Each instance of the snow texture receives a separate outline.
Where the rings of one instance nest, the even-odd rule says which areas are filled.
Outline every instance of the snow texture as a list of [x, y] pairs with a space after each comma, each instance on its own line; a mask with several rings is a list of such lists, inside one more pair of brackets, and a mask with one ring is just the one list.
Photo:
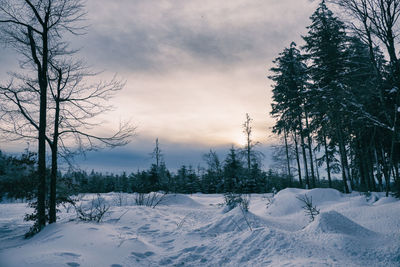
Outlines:
[[[372, 193], [367, 196], [356, 192], [346, 195], [332, 189], [285, 189], [273, 196], [269, 194], [255, 194], [251, 196], [249, 213], [237, 208], [224, 213], [223, 195], [206, 195], [202, 194], [184, 195], [167, 195], [156, 208], [135, 205], [135, 195], [114, 193], [102, 194], [104, 200], [112, 206], [102, 223], [83, 222], [78, 220], [72, 207], [62, 207], [58, 222], [47, 227], [31, 239], [23, 240], [23, 235], [29, 228], [30, 224], [22, 220], [24, 214], [30, 211], [25, 203], [0, 203], [0, 266], [7, 267], [33, 266], [37, 267], [50, 266], [105, 266], [110, 267], [133, 266], [400, 266], [400, 201], [392, 197], [386, 198], [382, 193]], [[312, 223], [302, 210], [303, 203], [297, 198], [306, 195], [313, 200], [313, 205], [320, 209], [320, 213]], [[88, 194], [80, 198], [84, 206], [94, 195]]]

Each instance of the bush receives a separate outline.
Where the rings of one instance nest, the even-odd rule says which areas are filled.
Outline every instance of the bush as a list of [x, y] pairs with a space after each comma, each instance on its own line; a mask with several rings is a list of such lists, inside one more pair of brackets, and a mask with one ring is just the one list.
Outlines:
[[113, 197], [113, 204], [117, 205], [115, 206], [121, 206], [119, 207], [123, 206], [128, 205], [128, 203], [126, 194], [120, 191], [120, 192], [115, 193]]
[[89, 205], [84, 205], [80, 204], [79, 207], [75, 206], [75, 208], [77, 215], [80, 220], [86, 221], [90, 221], [101, 222], [103, 218], [108, 211], [110, 207], [103, 197], [101, 197], [100, 194], [97, 194], [97, 197], [92, 199], [89, 203]]
[[225, 193], [227, 194], [224, 194], [224, 200], [226, 207], [227, 205], [228, 211], [229, 211], [239, 206], [242, 210], [247, 212], [249, 207], [250, 202], [250, 198], [246, 197], [243, 197], [242, 194], [229, 193]]
[[320, 213], [320, 210], [315, 207], [317, 206], [313, 206], [312, 199], [312, 197], [308, 198], [307, 194], [303, 195], [305, 196], [297, 196], [296, 198], [300, 200], [303, 204], [304, 202], [304, 206], [302, 206], [306, 214], [310, 219], [310, 222], [314, 221], [315, 217]]
[[136, 205], [141, 206], [146, 206], [154, 208], [160, 203], [161, 203], [167, 194], [168, 193], [162, 193], [152, 192], [152, 193], [145, 194], [147, 193], [137, 193], [135, 199], [135, 201]]

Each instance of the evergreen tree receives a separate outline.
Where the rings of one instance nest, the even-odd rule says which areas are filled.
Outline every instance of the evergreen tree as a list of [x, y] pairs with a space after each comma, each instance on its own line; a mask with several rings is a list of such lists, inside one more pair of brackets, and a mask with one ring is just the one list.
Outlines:
[[[285, 49], [274, 61], [276, 66], [270, 69], [275, 74], [269, 77], [275, 83], [273, 87], [273, 98], [271, 115], [278, 120], [273, 128], [273, 132], [280, 134], [283, 133], [287, 139], [287, 133], [294, 132], [294, 140], [296, 144], [296, 154], [298, 158], [297, 141], [297, 136], [300, 135], [301, 145], [303, 156], [304, 170], [306, 177], [306, 186], [310, 188], [308, 173], [307, 161], [305, 151], [303, 118], [306, 93], [306, 87], [308, 78], [307, 67], [304, 62], [304, 59], [300, 52], [296, 47], [296, 43], [291, 43], [290, 47]], [[302, 186], [302, 180], [300, 166], [298, 166], [299, 181]], [[287, 154], [287, 160], [289, 160], [288, 153]], [[286, 140], [286, 149], [288, 145]]]
[[224, 169], [224, 191], [226, 192], [233, 193], [237, 193], [241, 191], [242, 189], [243, 184], [241, 179], [243, 174], [243, 164], [238, 157], [236, 149], [232, 146], [225, 160]]
[[314, 119], [325, 120], [329, 123], [329, 137], [338, 144], [342, 170], [342, 176], [346, 193], [351, 192], [350, 176], [346, 146], [348, 142], [347, 122], [350, 115], [347, 111], [348, 106], [352, 101], [346, 81], [345, 76], [348, 56], [347, 51], [348, 38], [346, 34], [344, 24], [338, 19], [326, 5], [325, 1], [322, 1], [317, 9], [310, 18], [312, 22], [308, 29], [308, 34], [302, 38], [307, 42], [304, 47], [308, 58], [311, 62], [310, 67], [310, 74], [312, 81], [308, 102], [308, 106], [311, 110], [311, 114]]
[[210, 149], [209, 153], [205, 154], [203, 157], [207, 164], [207, 168], [205, 173], [202, 178], [203, 190], [204, 193], [221, 193], [223, 190], [223, 176], [222, 165], [216, 152]]

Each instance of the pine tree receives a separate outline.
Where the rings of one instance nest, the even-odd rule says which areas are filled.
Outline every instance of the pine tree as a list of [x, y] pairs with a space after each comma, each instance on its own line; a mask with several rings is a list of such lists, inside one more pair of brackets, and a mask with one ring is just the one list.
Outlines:
[[347, 62], [347, 50], [348, 38], [346, 34], [344, 25], [332, 12], [326, 5], [325, 1], [323, 0], [317, 9], [310, 18], [312, 22], [308, 29], [308, 34], [302, 38], [307, 42], [304, 47], [308, 58], [311, 62], [310, 67], [310, 75], [313, 83], [310, 87], [310, 92], [308, 102], [312, 117], [321, 121], [327, 121], [330, 127], [328, 133], [330, 138], [334, 140], [338, 145], [341, 162], [344, 187], [346, 193], [351, 192], [350, 175], [346, 147], [348, 135], [346, 131], [346, 122], [349, 116], [346, 112], [348, 104], [351, 100], [345, 78]]
[[224, 191], [226, 192], [233, 193], [237, 193], [241, 191], [242, 189], [242, 183], [241, 179], [243, 174], [243, 164], [238, 157], [236, 149], [232, 146], [225, 160], [224, 169]]
[[[277, 121], [272, 131], [279, 134], [284, 133], [285, 137], [287, 133], [294, 132], [296, 147], [296, 156], [298, 157], [299, 154], [297, 148], [297, 135], [301, 136], [300, 137], [303, 154], [304, 171], [306, 176], [306, 187], [310, 187], [308, 173], [307, 161], [305, 151], [303, 118], [305, 101], [307, 80], [308, 80], [307, 67], [304, 62], [304, 59], [300, 52], [296, 47], [296, 43], [292, 43], [289, 48], [285, 48], [283, 52], [274, 61], [276, 67], [270, 69], [275, 74], [269, 77], [275, 83], [273, 87], [273, 98], [271, 115], [275, 117]], [[299, 165], [298, 170], [300, 184], [302, 185], [301, 170]]]
[[222, 165], [216, 152], [210, 149], [209, 153], [205, 154], [203, 157], [207, 164], [207, 168], [205, 173], [202, 178], [203, 190], [204, 193], [221, 193], [223, 190], [223, 176]]

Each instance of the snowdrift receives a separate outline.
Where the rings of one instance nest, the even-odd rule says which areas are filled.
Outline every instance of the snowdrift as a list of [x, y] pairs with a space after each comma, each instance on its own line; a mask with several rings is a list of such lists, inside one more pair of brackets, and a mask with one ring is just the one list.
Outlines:
[[275, 216], [284, 216], [299, 212], [303, 212], [302, 206], [305, 205], [296, 197], [302, 197], [306, 195], [311, 199], [314, 205], [318, 206], [327, 205], [330, 203], [339, 202], [343, 201], [342, 194], [338, 191], [334, 189], [316, 189], [308, 190], [300, 189], [289, 188], [282, 190], [275, 195], [273, 202], [268, 209], [268, 214]]
[[206, 225], [194, 230], [194, 232], [197, 232], [205, 234], [222, 234], [235, 231], [241, 231], [248, 230], [260, 227], [264, 227], [266, 225], [264, 220], [256, 215], [250, 212], [246, 212], [242, 211], [238, 206], [230, 211], [218, 216], [216, 220]]
[[[29, 225], [22, 220], [24, 213], [29, 211], [24, 203], [0, 203], [0, 267], [85, 266], [113, 267], [140, 266], [315, 266], [400, 266], [400, 219], [400, 201], [393, 198], [386, 198], [380, 193], [373, 193], [373, 198], [356, 193], [345, 195], [333, 189], [315, 189], [311, 190], [285, 189], [275, 195], [271, 203], [270, 195], [251, 195], [250, 212], [243, 212], [239, 207], [225, 213], [220, 204], [222, 200], [222, 195], [167, 195], [156, 208], [134, 205], [135, 194], [110, 193], [101, 195], [112, 207], [102, 223], [77, 221], [74, 212], [61, 207], [60, 220], [55, 224], [49, 225], [40, 233], [28, 240], [23, 239], [23, 232], [29, 230]], [[303, 203], [295, 197], [306, 195], [312, 199], [313, 203], [322, 212], [310, 223], [302, 208]], [[85, 195], [81, 202], [87, 206], [95, 195]], [[119, 205], [122, 196], [125, 204]]]
[[315, 234], [319, 233], [332, 234], [339, 234], [351, 236], [356, 237], [372, 237], [370, 238], [376, 237], [377, 233], [367, 229], [356, 223], [339, 213], [335, 211], [331, 211], [327, 212], [323, 212], [316, 217], [316, 218], [310, 225], [305, 228], [305, 231], [311, 232]]
[[160, 205], [173, 206], [181, 206], [191, 208], [198, 208], [202, 206], [204, 206], [191, 198], [187, 195], [179, 194], [169, 194], [165, 196], [160, 203]]

